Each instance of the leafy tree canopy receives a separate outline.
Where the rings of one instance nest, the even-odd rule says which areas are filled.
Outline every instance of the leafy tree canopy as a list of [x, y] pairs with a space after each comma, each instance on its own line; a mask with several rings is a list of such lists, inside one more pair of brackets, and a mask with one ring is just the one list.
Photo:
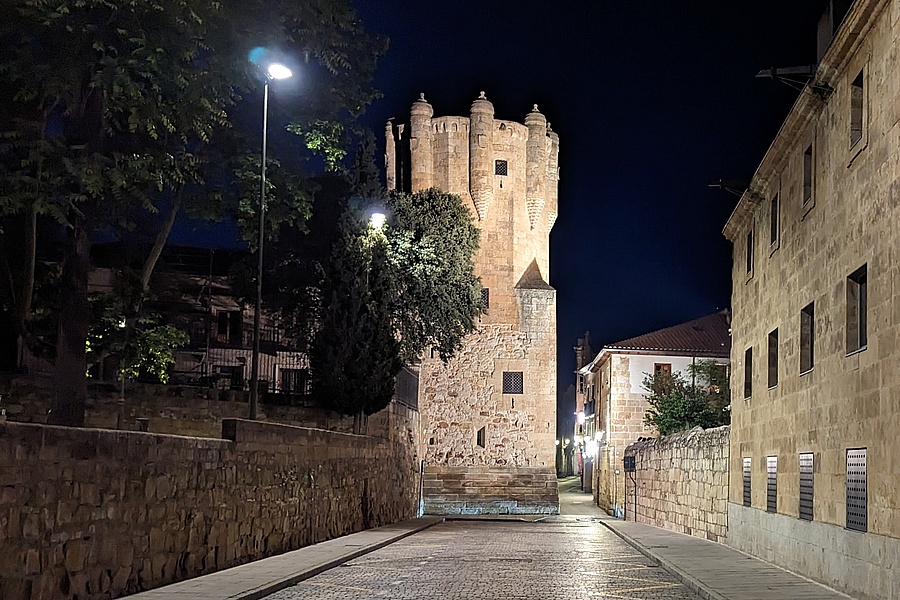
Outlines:
[[662, 435], [667, 435], [699, 426], [705, 428], [716, 427], [730, 423], [730, 393], [726, 367], [710, 360], [690, 364], [687, 369], [690, 380], [679, 372], [671, 373], [662, 372], [645, 376], [643, 383], [650, 408], [645, 415], [645, 422], [654, 427]]

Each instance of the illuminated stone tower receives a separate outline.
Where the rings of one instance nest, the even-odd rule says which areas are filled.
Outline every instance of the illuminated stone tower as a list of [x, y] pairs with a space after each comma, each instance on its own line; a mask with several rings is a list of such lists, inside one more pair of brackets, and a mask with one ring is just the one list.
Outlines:
[[409, 124], [386, 124], [386, 164], [388, 188], [413, 192], [434, 187], [463, 197], [481, 231], [481, 245], [475, 257], [476, 273], [481, 279], [489, 309], [481, 318], [478, 330], [467, 338], [463, 348], [447, 365], [426, 353], [420, 366], [419, 401], [425, 457], [423, 497], [426, 514], [484, 513], [557, 513], [558, 501], [555, 466], [556, 383], [556, 294], [549, 281], [549, 233], [557, 217], [559, 140], [535, 105], [523, 123], [494, 119], [494, 109], [483, 93], [473, 103], [469, 117], [436, 117], [423, 95], [412, 106]]

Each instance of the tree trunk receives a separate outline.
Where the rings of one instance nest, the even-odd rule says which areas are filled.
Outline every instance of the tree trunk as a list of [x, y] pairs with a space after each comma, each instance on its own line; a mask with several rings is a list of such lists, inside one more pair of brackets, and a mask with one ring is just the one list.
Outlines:
[[[170, 212], [166, 219], [144, 264], [141, 276], [141, 294], [140, 299], [142, 300], [149, 286], [151, 276], [174, 225], [181, 204], [183, 193], [183, 186], [177, 190], [174, 198]], [[135, 313], [139, 310], [140, 306], [134, 306]]]
[[25, 330], [25, 325], [31, 314], [35, 277], [36, 249], [37, 207], [35, 203], [28, 212], [24, 230], [25, 234], [24, 253], [25, 259], [23, 267], [23, 274], [20, 288], [17, 295], [18, 299], [16, 312], [17, 324], [20, 329], [20, 336]]
[[86, 369], [86, 344], [90, 323], [90, 309], [88, 301], [88, 276], [90, 265], [90, 246], [83, 215], [75, 218], [67, 250], [60, 283], [60, 305], [55, 378], [55, 390], [48, 422], [54, 425], [83, 426], [85, 418], [85, 401], [87, 394]]

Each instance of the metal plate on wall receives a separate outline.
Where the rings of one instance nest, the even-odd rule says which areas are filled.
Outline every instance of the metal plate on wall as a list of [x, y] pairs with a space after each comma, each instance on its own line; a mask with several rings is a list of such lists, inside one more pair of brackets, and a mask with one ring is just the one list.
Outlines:
[[846, 489], [846, 528], [854, 530], [867, 532], [867, 449], [861, 449], [848, 449], [846, 453], [846, 468], [847, 472]]
[[813, 521], [813, 503], [814, 481], [813, 473], [814, 463], [814, 453], [801, 453], [799, 456], [800, 488], [799, 503], [799, 518], [804, 520]]
[[749, 457], [743, 457], [743, 506], [747, 507], [751, 506], [751, 473], [752, 459]]
[[777, 456], [768, 456], [766, 464], [767, 475], [766, 482], [766, 491], [767, 495], [766, 504], [766, 511], [773, 513], [777, 512]]

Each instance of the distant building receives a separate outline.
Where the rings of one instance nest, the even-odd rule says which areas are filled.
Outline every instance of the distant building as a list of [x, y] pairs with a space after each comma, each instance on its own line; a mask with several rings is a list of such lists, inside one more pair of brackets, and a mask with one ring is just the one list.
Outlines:
[[422, 97], [412, 105], [409, 125], [389, 122], [386, 127], [386, 164], [388, 188], [413, 192], [435, 187], [463, 198], [481, 232], [481, 245], [475, 257], [475, 269], [483, 284], [482, 296], [488, 307], [476, 332], [466, 339], [464, 348], [447, 364], [426, 352], [420, 367], [419, 404], [425, 453], [424, 510], [428, 513], [558, 513], [555, 464], [556, 408], [556, 292], [549, 284], [549, 234], [557, 216], [558, 138], [535, 105], [523, 124], [494, 118], [494, 106], [482, 95], [473, 102], [469, 116], [434, 117], [432, 106]]
[[828, 35], [840, 24], [725, 227], [724, 234], [734, 245], [733, 290], [732, 418], [727, 542], [733, 546], [860, 598], [900, 598], [898, 559], [900, 552], [900, 294], [900, 0], [857, 0], [843, 19], [829, 11], [819, 32]]
[[594, 460], [594, 497], [600, 507], [620, 517], [625, 509], [625, 476], [622, 470], [622, 460], [625, 448], [642, 437], [653, 437], [657, 432], [643, 421], [648, 405], [643, 381], [647, 375], [661, 372], [680, 373], [689, 378], [688, 367], [699, 360], [715, 360], [726, 368], [730, 351], [729, 323], [730, 317], [727, 309], [705, 317], [604, 346], [592, 361], [578, 371], [579, 380], [586, 390], [586, 402], [596, 403], [594, 439], [589, 455], [596, 448], [597, 456]]

